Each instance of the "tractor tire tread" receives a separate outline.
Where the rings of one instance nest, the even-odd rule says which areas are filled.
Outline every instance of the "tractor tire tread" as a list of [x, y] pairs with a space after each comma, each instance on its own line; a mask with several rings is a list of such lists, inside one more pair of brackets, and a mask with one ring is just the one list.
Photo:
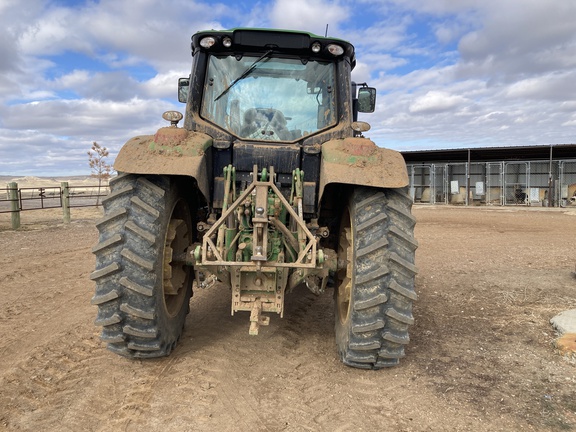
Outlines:
[[379, 189], [364, 187], [357, 187], [352, 194], [349, 207], [355, 261], [351, 302], [352, 306], [346, 324], [341, 324], [337, 318], [337, 343], [342, 362], [347, 365], [366, 369], [379, 369], [396, 365], [405, 354], [404, 347], [409, 341], [408, 328], [415, 322], [412, 313], [412, 302], [417, 298], [414, 288], [414, 280], [418, 269], [414, 264], [414, 252], [418, 245], [413, 235], [415, 220], [410, 211], [412, 200], [404, 189]]
[[93, 251], [96, 256], [96, 266], [90, 277], [96, 284], [95, 294], [91, 302], [99, 308], [95, 323], [102, 326], [101, 339], [112, 352], [128, 358], [152, 358], [165, 356], [170, 353], [181, 335], [186, 314], [189, 309], [189, 294], [176, 316], [159, 317], [158, 311], [164, 308], [163, 292], [158, 293], [158, 285], [162, 283], [157, 275], [161, 272], [164, 246], [162, 220], [169, 219], [172, 206], [168, 203], [177, 198], [177, 192], [171, 192], [171, 183], [168, 177], [121, 174], [110, 182], [111, 193], [103, 200], [104, 216], [97, 224], [99, 240]]

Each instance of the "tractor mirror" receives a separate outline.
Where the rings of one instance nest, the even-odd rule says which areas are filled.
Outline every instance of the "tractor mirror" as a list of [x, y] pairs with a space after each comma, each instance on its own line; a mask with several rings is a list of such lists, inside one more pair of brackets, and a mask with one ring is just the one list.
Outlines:
[[188, 98], [190, 79], [188, 78], [179, 78], [178, 83], [178, 101], [182, 103], [186, 103]]
[[376, 100], [376, 89], [371, 87], [361, 87], [358, 91], [358, 111], [365, 113], [370, 113], [374, 112], [375, 108]]

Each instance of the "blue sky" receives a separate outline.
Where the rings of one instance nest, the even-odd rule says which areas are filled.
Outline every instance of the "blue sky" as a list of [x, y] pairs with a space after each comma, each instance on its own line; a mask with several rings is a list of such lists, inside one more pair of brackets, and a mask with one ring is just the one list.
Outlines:
[[576, 1], [569, 0], [239, 0], [234, 2], [127, 0], [74, 1], [69, 0], [0, 0], [0, 175], [80, 175], [89, 173], [86, 153], [94, 140], [111, 150], [111, 162], [125, 141], [135, 135], [150, 134], [165, 124], [160, 115], [168, 109], [184, 110], [176, 100], [176, 78], [190, 74], [190, 36], [197, 31], [245, 26], [296, 29], [324, 34], [327, 23], [329, 35], [351, 41], [356, 47], [357, 65], [352, 78], [359, 82], [367, 82], [378, 89], [377, 110], [360, 118], [373, 126], [367, 135], [380, 146], [403, 150], [496, 146], [567, 144], [576, 142]]

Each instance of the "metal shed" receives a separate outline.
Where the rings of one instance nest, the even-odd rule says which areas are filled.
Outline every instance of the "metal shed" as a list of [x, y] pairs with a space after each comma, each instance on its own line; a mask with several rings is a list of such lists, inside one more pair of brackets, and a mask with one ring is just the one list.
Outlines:
[[565, 206], [573, 204], [576, 199], [576, 144], [556, 144], [552, 145], [472, 148], [413, 151], [402, 152], [407, 165], [410, 181], [410, 191], [415, 202], [433, 204], [483, 205]]

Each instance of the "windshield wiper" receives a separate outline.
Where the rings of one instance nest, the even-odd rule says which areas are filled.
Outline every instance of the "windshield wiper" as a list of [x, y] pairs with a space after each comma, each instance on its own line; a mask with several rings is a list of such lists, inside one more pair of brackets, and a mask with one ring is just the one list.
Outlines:
[[237, 78], [218, 96], [213, 101], [218, 101], [222, 97], [229, 92], [230, 89], [238, 82], [245, 78], [252, 73], [252, 72], [256, 67], [258, 63], [270, 55], [274, 50], [268, 50], [268, 51], [255, 61], [254, 61], [250, 67], [249, 67]]

